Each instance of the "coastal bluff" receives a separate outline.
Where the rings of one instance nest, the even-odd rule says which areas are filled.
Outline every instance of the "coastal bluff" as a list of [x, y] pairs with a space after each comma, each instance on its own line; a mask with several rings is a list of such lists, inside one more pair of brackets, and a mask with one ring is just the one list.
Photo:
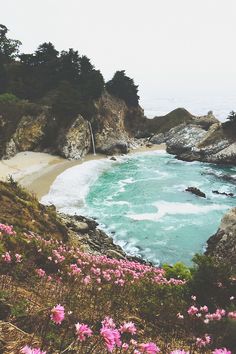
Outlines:
[[233, 132], [234, 131], [229, 124], [219, 122], [210, 111], [208, 115], [196, 117], [183, 108], [179, 108], [164, 116], [148, 119], [140, 106], [130, 106], [123, 100], [104, 91], [101, 97], [93, 102], [93, 107], [90, 120], [85, 119], [83, 115], [79, 114], [73, 119], [61, 124], [57, 117], [53, 115], [50, 106], [27, 102], [14, 102], [6, 104], [0, 104], [0, 158], [9, 159], [19, 152], [28, 151], [46, 152], [74, 160], [80, 159], [93, 150], [92, 142], [94, 138], [96, 152], [108, 155], [128, 153], [131, 148], [139, 146], [166, 143], [168, 153], [174, 154], [177, 158], [187, 161], [201, 161], [222, 164], [236, 164], [236, 137]]

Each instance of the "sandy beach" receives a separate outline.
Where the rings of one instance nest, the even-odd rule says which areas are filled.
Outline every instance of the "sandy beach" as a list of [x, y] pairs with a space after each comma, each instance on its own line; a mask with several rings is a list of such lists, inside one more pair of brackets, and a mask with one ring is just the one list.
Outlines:
[[[15, 180], [32, 192], [40, 199], [49, 192], [50, 187], [58, 175], [70, 167], [81, 164], [87, 161], [104, 158], [107, 156], [100, 154], [89, 154], [80, 160], [70, 161], [58, 156], [51, 155], [46, 153], [34, 152], [20, 152], [12, 158], [8, 160], [0, 160], [0, 180], [6, 180], [10, 175]], [[140, 152], [160, 150], [165, 150], [165, 144], [160, 145], [154, 145], [150, 147], [141, 147], [131, 150], [130, 154]]]

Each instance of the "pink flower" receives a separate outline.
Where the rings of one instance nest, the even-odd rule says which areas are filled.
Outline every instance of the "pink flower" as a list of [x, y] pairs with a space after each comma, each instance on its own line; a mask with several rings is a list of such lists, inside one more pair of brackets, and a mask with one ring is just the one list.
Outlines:
[[236, 311], [232, 312], [229, 312], [228, 314], [228, 318], [236, 320]]
[[18, 263], [22, 262], [22, 255], [16, 253], [15, 255], [16, 261], [16, 263]]
[[169, 354], [189, 354], [189, 351], [186, 352], [185, 350], [178, 349], [173, 351]]
[[211, 339], [211, 337], [209, 335], [205, 334], [206, 335], [202, 338], [197, 338], [196, 341], [196, 345], [200, 348], [207, 346], [209, 343], [210, 345]]
[[125, 351], [127, 351], [129, 349], [129, 345], [127, 343], [123, 343], [122, 345], [122, 349]]
[[38, 348], [32, 348], [26, 345], [26, 346], [21, 349], [20, 352], [20, 353], [25, 354], [46, 354], [46, 351], [42, 351]]
[[86, 285], [87, 285], [91, 282], [91, 278], [89, 275], [87, 276], [83, 279], [83, 283]]
[[116, 346], [120, 347], [122, 343], [121, 343], [120, 339], [120, 335], [119, 330], [106, 327], [102, 327], [102, 328], [100, 331], [100, 333], [104, 340], [108, 351], [110, 352], [114, 351], [113, 350]]
[[79, 340], [80, 341], [84, 341], [86, 340], [86, 336], [88, 337], [92, 336], [92, 331], [88, 326], [88, 325], [82, 323], [81, 325], [79, 322], [76, 325], [75, 323], [76, 330], [76, 334]]
[[192, 295], [191, 298], [193, 301], [196, 301], [196, 296]]
[[81, 273], [81, 269], [75, 264], [71, 264], [70, 267], [71, 270], [73, 275], [79, 275]]
[[225, 348], [221, 348], [223, 349], [216, 349], [211, 353], [216, 354], [231, 354], [231, 351], [230, 351]]
[[110, 328], [114, 329], [116, 326], [113, 319], [111, 317], [107, 316], [106, 316], [104, 320], [101, 322], [103, 327]]
[[205, 306], [200, 307], [200, 311], [203, 312], [207, 313], [208, 312], [208, 308], [205, 304]]
[[119, 329], [121, 333], [129, 333], [133, 335], [137, 332], [137, 330], [133, 322], [124, 322], [124, 323], [121, 327], [120, 325], [120, 329]]
[[3, 255], [2, 256], [3, 261], [7, 263], [11, 263], [11, 256], [9, 252], [7, 252]]
[[154, 343], [150, 342], [151, 343], [143, 343], [139, 345], [139, 349], [141, 353], [151, 354], [155, 354], [160, 352], [160, 350]]
[[189, 315], [194, 315], [198, 312], [198, 308], [194, 306], [192, 306], [187, 310], [189, 311], [187, 311]]
[[64, 311], [64, 307], [59, 304], [55, 306], [54, 306], [52, 310], [51, 311], [51, 315], [50, 317], [52, 321], [56, 324], [61, 324], [64, 319], [65, 315]]
[[41, 269], [36, 269], [35, 271], [38, 275], [39, 277], [43, 277], [47, 274], [46, 273], [43, 269], [39, 268]]
[[14, 235], [15, 237], [16, 233], [14, 230], [13, 232], [13, 226], [11, 226], [3, 224], [0, 223], [0, 232], [2, 231], [3, 233], [9, 235]]

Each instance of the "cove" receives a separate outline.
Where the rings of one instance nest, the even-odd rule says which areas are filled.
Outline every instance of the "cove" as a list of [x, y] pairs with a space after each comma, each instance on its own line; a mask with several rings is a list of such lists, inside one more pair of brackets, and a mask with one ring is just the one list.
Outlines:
[[[216, 232], [222, 217], [227, 210], [235, 205], [235, 198], [212, 193], [213, 190], [235, 194], [236, 172], [236, 167], [224, 167], [198, 162], [183, 162], [164, 152], [152, 152], [132, 154], [120, 158], [116, 161], [105, 159], [87, 162], [79, 166], [72, 167], [58, 176], [51, 188], [49, 194], [43, 198], [43, 202], [55, 204], [58, 210], [66, 213], [83, 215], [95, 218], [103, 229], [114, 238], [115, 242], [122, 246], [127, 253], [141, 257], [158, 265], [165, 262], [172, 264], [180, 260], [189, 265], [194, 254], [203, 252], [207, 239]], [[189, 186], [193, 186], [202, 190], [207, 195], [206, 199], [198, 197], [184, 190]]]

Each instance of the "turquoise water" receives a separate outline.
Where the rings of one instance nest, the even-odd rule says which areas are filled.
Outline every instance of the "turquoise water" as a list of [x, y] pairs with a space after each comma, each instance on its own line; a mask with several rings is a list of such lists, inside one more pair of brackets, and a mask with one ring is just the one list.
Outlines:
[[[236, 168], [223, 168], [212, 165], [195, 162], [188, 163], [177, 160], [169, 154], [149, 154], [133, 155], [123, 159], [119, 162], [113, 164], [102, 173], [91, 186], [86, 197], [83, 212], [89, 216], [95, 217], [105, 230], [112, 235], [116, 242], [131, 254], [140, 256], [157, 264], [165, 262], [173, 264], [180, 260], [190, 265], [193, 255], [197, 252], [203, 252], [206, 241], [209, 237], [216, 232], [223, 214], [231, 207], [235, 206], [236, 199], [224, 196], [212, 194], [212, 190], [236, 193], [235, 186]], [[189, 186], [199, 187], [207, 195], [206, 199], [198, 197], [184, 190]], [[225, 175], [233, 177], [230, 181], [223, 180]]]

